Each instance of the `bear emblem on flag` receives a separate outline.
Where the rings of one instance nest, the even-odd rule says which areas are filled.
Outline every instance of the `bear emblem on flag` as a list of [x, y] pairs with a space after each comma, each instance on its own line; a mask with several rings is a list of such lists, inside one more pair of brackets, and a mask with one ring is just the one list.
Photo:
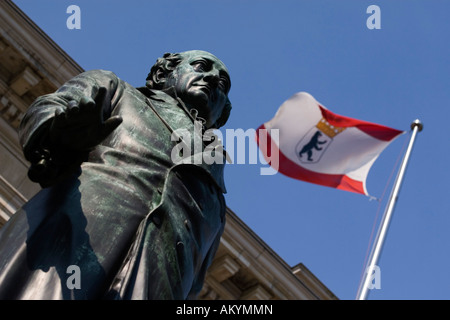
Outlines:
[[330, 125], [326, 119], [322, 118], [312, 129], [308, 131], [304, 137], [297, 143], [296, 148], [296, 154], [301, 163], [317, 163], [325, 152], [328, 147], [332, 142], [334, 137], [345, 129], [344, 127], [337, 127]]

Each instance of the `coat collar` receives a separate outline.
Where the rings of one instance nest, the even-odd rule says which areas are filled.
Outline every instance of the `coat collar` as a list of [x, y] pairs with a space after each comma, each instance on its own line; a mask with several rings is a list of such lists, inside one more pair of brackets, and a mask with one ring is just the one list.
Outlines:
[[186, 114], [190, 118], [192, 122], [199, 121], [203, 124], [206, 122], [203, 118], [197, 116], [199, 112], [195, 109], [188, 109], [184, 103], [177, 95], [175, 90], [173, 86], [171, 87], [159, 90], [151, 89], [147, 87], [141, 87], [137, 88], [139, 91], [149, 98], [164, 103], [159, 105], [159, 107], [164, 106], [166, 103], [170, 105], [178, 105]]
[[[163, 121], [170, 131], [174, 132], [179, 126], [188, 128], [192, 126], [196, 120], [201, 121], [196, 115], [195, 112], [190, 112], [181, 99], [178, 98], [173, 87], [162, 90], [154, 90], [146, 87], [136, 88], [152, 101], [147, 102], [154, 111], [158, 113], [158, 117]], [[203, 167], [211, 176], [223, 193], [226, 193], [223, 174], [224, 167], [224, 163], [219, 163], [206, 164], [202, 159], [202, 154], [194, 154], [192, 157], [186, 158], [177, 165], [193, 163], [197, 166]], [[223, 150], [224, 161], [232, 162], [224, 149]], [[204, 143], [202, 137], [197, 138]], [[177, 106], [180, 108], [175, 108], [172, 106]], [[183, 116], [179, 117], [181, 113]]]

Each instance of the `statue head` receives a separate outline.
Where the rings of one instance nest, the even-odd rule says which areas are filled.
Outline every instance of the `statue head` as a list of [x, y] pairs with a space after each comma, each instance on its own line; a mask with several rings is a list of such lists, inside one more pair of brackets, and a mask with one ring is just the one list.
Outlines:
[[205, 126], [208, 128], [218, 128], [224, 125], [228, 119], [231, 109], [231, 104], [228, 98], [228, 93], [230, 89], [231, 85], [229, 74], [227, 69], [223, 62], [212, 54], [208, 52], [197, 50], [193, 50], [179, 53], [167, 53], [162, 57], [158, 59], [156, 63], [152, 68], [146, 80], [146, 86], [151, 89], [155, 89], [159, 90], [173, 87], [176, 94], [184, 102], [188, 109], [196, 109], [199, 117], [205, 119]]

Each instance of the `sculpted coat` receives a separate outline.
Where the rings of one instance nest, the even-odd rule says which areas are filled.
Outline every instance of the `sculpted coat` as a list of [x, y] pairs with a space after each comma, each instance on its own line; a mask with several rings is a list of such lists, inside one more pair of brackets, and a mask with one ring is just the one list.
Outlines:
[[[101, 96], [102, 112], [105, 119], [117, 116], [123, 120], [105, 139], [85, 153], [73, 170], [64, 169], [64, 157], [76, 157], [70, 153], [54, 155], [52, 161], [60, 161], [66, 175], [61, 179], [56, 173], [53, 181], [47, 181], [45, 187], [16, 213], [0, 231], [0, 299], [194, 299], [201, 290], [206, 272], [216, 252], [225, 225], [225, 210], [223, 169], [225, 161], [216, 161], [210, 165], [202, 161], [190, 161], [191, 154], [178, 163], [173, 161], [171, 155], [177, 142], [171, 139], [172, 132], [180, 128], [185, 128], [194, 135], [195, 114], [176, 95], [174, 87], [155, 90], [145, 87], [136, 89], [109, 71], [93, 70], [81, 74], [70, 80], [55, 93], [40, 97], [32, 104], [23, 120], [20, 130], [20, 137], [26, 157], [30, 159], [41, 151], [35, 149], [44, 144], [52, 118], [67, 107], [69, 101], [79, 101], [84, 96], [95, 98], [101, 87], [106, 88]], [[79, 289], [73, 286], [72, 270], [69, 266], [78, 266], [80, 277]]]

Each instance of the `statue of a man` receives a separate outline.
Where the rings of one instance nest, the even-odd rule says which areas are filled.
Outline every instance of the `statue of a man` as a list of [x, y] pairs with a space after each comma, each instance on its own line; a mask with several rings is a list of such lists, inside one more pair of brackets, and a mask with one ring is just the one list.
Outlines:
[[[189, 51], [175, 54], [164, 54], [151, 69], [144, 87], [134, 88], [111, 72], [100, 70], [87, 71], [71, 79], [54, 93], [40, 97], [31, 105], [23, 119], [19, 131], [20, 140], [26, 157], [31, 163], [28, 176], [44, 188], [19, 210], [0, 231], [0, 299], [195, 299], [202, 287], [206, 271], [215, 255], [225, 225], [225, 210], [223, 169], [225, 161], [191, 161], [196, 155], [183, 155], [183, 161], [174, 161], [172, 151], [178, 141], [174, 141], [172, 133], [181, 128], [192, 132], [192, 140], [201, 139], [203, 151], [208, 142], [198, 136], [208, 129], [221, 127], [228, 119], [231, 107], [228, 95], [231, 83], [226, 66], [215, 55], [202, 51]], [[196, 123], [202, 123], [203, 130], [195, 130]]]

